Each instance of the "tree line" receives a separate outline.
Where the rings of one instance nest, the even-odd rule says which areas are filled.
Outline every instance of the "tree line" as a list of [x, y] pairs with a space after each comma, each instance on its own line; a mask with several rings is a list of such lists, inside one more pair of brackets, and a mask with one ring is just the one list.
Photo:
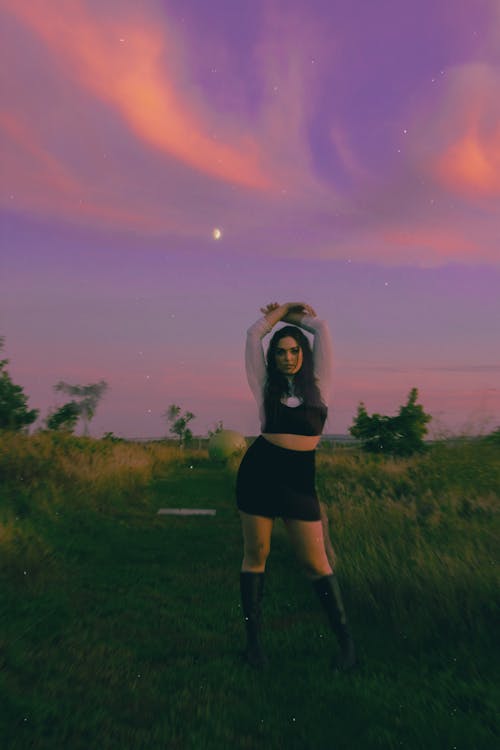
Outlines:
[[[98, 404], [109, 387], [105, 380], [85, 385], [74, 385], [61, 381], [52, 387], [56, 391], [67, 395], [72, 399], [57, 409], [51, 410], [44, 420], [45, 430], [73, 434], [79, 420], [83, 420], [83, 432], [86, 437], [89, 431], [89, 425], [95, 414]], [[40, 410], [28, 408], [28, 399], [21, 386], [14, 384], [7, 370], [9, 359], [0, 359], [0, 430], [15, 432], [26, 431], [38, 418]], [[169, 432], [177, 437], [181, 446], [189, 444], [194, 436], [187, 425], [196, 416], [191, 412], [182, 413], [179, 406], [171, 404], [163, 415], [169, 424]], [[3, 349], [5, 339], [0, 336], [0, 353]], [[107, 438], [114, 434], [106, 433]]]
[[[387, 416], [376, 413], [369, 415], [363, 402], [359, 403], [357, 414], [348, 432], [360, 442], [361, 448], [368, 452], [405, 457], [425, 450], [424, 438], [428, 431], [427, 425], [433, 419], [418, 402], [418, 388], [411, 388], [406, 404], [400, 407], [397, 416]], [[73, 433], [79, 420], [83, 421], [84, 435], [88, 435], [89, 425], [103, 396], [109, 387], [105, 380], [85, 385], [74, 385], [60, 381], [54, 386], [54, 390], [68, 395], [71, 400], [50, 412], [45, 419], [45, 430]], [[7, 370], [9, 359], [1, 359], [0, 364], [0, 431], [25, 431], [39, 417], [39, 409], [28, 409], [28, 400], [21, 386], [13, 383]], [[170, 434], [175, 435], [181, 447], [188, 445], [194, 437], [188, 424], [195, 418], [195, 414], [189, 411], [181, 412], [181, 407], [172, 403], [162, 415], [167, 420]], [[489, 440], [500, 441], [500, 427], [489, 436]], [[209, 431], [209, 437], [223, 429], [223, 424], [220, 420], [213, 431]], [[4, 339], [0, 336], [0, 353], [3, 349]], [[107, 438], [114, 433], [106, 433]]]

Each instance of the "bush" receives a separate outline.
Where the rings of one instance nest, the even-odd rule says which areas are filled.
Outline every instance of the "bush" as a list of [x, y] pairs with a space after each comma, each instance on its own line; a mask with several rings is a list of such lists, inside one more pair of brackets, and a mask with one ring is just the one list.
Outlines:
[[359, 403], [357, 416], [349, 430], [352, 436], [360, 440], [363, 450], [374, 453], [383, 453], [396, 456], [408, 456], [426, 450], [423, 438], [427, 431], [427, 423], [431, 420], [431, 416], [425, 413], [422, 406], [417, 404], [418, 390], [414, 387], [410, 392], [406, 405], [401, 406], [397, 416], [392, 417], [376, 414], [369, 416], [363, 402]]

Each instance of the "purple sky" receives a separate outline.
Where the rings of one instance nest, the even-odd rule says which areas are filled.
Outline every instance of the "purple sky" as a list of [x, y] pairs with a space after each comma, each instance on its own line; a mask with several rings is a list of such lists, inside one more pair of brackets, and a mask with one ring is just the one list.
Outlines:
[[327, 432], [346, 433], [361, 399], [370, 411], [393, 415], [415, 385], [423, 405], [433, 415], [432, 432], [494, 429], [500, 422], [500, 3], [496, 0], [341, 0], [212, 0], [67, 0], [63, 2], [2, 0], [0, 14], [2, 105], [0, 112], [2, 238], [0, 269], [0, 329], [12, 379], [22, 385], [42, 417], [65, 400], [52, 389], [59, 380], [81, 384], [106, 380], [110, 385], [90, 429], [95, 436], [107, 431], [130, 437], [165, 435], [164, 411], [173, 402], [196, 413], [192, 431], [202, 435], [221, 418], [225, 426], [251, 435], [259, 431], [256, 410], [245, 379], [243, 357], [245, 330], [260, 314], [259, 307], [271, 301], [304, 300], [329, 322], [334, 339], [335, 375]]

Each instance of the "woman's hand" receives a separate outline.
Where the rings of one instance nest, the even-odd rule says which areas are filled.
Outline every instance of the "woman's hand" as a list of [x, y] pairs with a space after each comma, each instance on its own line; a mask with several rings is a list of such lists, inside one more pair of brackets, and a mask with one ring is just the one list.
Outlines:
[[284, 315], [291, 313], [295, 314], [299, 313], [316, 316], [316, 314], [312, 307], [302, 302], [288, 302], [280, 305], [276, 302], [273, 302], [259, 309], [265, 315], [281, 308]]
[[316, 318], [316, 314], [312, 307], [302, 302], [290, 302], [280, 305], [276, 301], [259, 309], [266, 317], [272, 326], [281, 320], [292, 323], [300, 323], [304, 315], [310, 315]]
[[284, 321], [289, 323], [296, 324], [300, 324], [301, 320], [306, 315], [313, 317], [317, 317], [315, 310], [310, 306], [306, 304], [300, 304], [300, 305], [293, 303], [286, 315], [283, 318]]
[[260, 311], [265, 315], [267, 315], [280, 307], [280, 305], [276, 302], [272, 303], [270, 303], [264, 307], [260, 308]]

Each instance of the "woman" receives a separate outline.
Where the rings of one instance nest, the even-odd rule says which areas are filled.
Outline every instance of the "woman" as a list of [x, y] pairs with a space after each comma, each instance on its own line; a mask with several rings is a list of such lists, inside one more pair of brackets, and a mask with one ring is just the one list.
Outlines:
[[[315, 452], [327, 415], [327, 399], [330, 382], [332, 355], [327, 323], [318, 319], [311, 306], [301, 303], [271, 304], [260, 310], [265, 315], [248, 329], [245, 354], [248, 382], [258, 404], [262, 433], [246, 452], [239, 469], [236, 484], [237, 504], [241, 518], [244, 542], [244, 555], [240, 575], [241, 596], [247, 636], [246, 661], [255, 668], [262, 668], [268, 662], [261, 645], [261, 612], [266, 562], [270, 549], [271, 534], [275, 516], [282, 517], [294, 548], [325, 610], [340, 647], [340, 656], [334, 666], [339, 671], [348, 671], [356, 665], [355, 649], [348, 627], [338, 582], [329, 563], [324, 544], [322, 518], [315, 487]], [[290, 324], [277, 330], [272, 337], [265, 361], [261, 340], [280, 321]], [[312, 351], [307, 337], [301, 329], [314, 333], [314, 345]]]

